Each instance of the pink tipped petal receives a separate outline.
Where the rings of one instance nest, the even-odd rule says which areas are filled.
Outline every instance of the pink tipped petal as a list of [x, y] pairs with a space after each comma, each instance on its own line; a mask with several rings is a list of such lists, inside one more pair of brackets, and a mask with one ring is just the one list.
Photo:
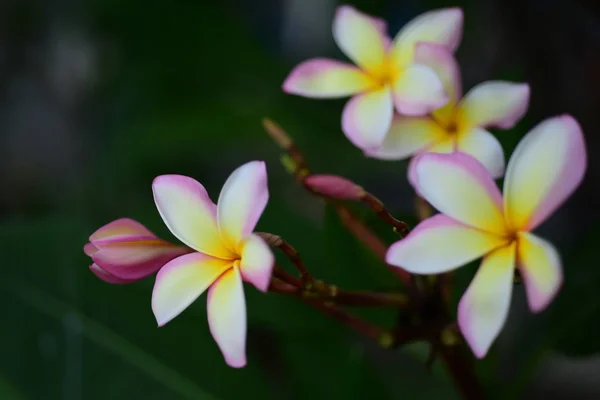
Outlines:
[[570, 116], [564, 115], [545, 120], [532, 129], [521, 141], [515, 150], [508, 165], [504, 182], [505, 208], [508, 220], [513, 229], [532, 230], [541, 223], [564, 202], [581, 183], [586, 169], [587, 157], [583, 133], [577, 121]]
[[98, 251], [97, 247], [95, 246], [91, 243], [86, 243], [84, 246], [83, 250], [86, 255], [91, 257], [94, 253]]
[[265, 163], [261, 161], [251, 161], [237, 168], [228, 178], [221, 191], [218, 202], [218, 217], [220, 234], [223, 239], [233, 251], [239, 254], [238, 243], [253, 231], [268, 201], [269, 196], [267, 182], [267, 173]]
[[393, 117], [393, 108], [391, 92], [388, 87], [384, 87], [378, 90], [365, 93], [354, 97], [348, 101], [344, 108], [342, 119], [342, 129], [349, 140], [356, 146], [364, 150], [376, 148], [380, 146], [388, 131]]
[[[455, 152], [455, 141], [451, 138], [445, 138], [422, 151], [422, 154], [428, 153], [432, 153], [449, 154]], [[407, 177], [409, 182], [414, 189], [417, 194], [422, 197], [419, 191], [418, 186], [417, 180], [416, 169], [417, 161], [420, 155], [418, 155], [410, 160], [407, 170]]]
[[208, 320], [211, 333], [218, 345], [228, 365], [235, 368], [240, 368], [246, 366], [246, 356], [245, 352], [247, 324], [246, 318], [246, 306], [241, 276], [238, 268], [234, 267], [221, 276], [209, 290], [207, 307], [208, 313]]
[[458, 323], [461, 331], [476, 357], [483, 358], [487, 353], [493, 342], [499, 334], [508, 316], [512, 292], [515, 261], [515, 243], [498, 249], [485, 257], [477, 273], [459, 303], [458, 310]]
[[387, 23], [384, 19], [364, 14], [362, 14], [367, 16], [378, 30], [381, 36], [382, 40], [384, 44], [384, 47], [387, 51], [391, 47], [392, 43], [392, 39], [388, 33], [388, 27]]
[[92, 242], [97, 240], [128, 236], [156, 236], [139, 222], [129, 218], [122, 218], [117, 220], [116, 220], [109, 223], [100, 228], [91, 235], [89, 239]]
[[416, 44], [414, 59], [415, 63], [428, 66], [433, 69], [441, 80], [444, 88], [449, 97], [451, 103], [455, 105], [462, 96], [462, 86], [459, 66], [451, 50], [440, 44], [428, 42], [420, 42]]
[[532, 312], [539, 312], [545, 309], [555, 297], [561, 287], [563, 280], [563, 276], [560, 257], [555, 247], [548, 242], [530, 233], [522, 232], [519, 235], [518, 258], [520, 271], [524, 281], [529, 306]]
[[114, 276], [125, 279], [140, 279], [155, 273], [168, 262], [184, 254], [188, 253], [193, 250], [183, 246], [175, 246], [167, 242], [157, 239], [148, 239], [146, 240], [113, 242], [100, 245], [98, 250], [92, 255], [92, 259], [107, 272]]
[[283, 90], [288, 93], [313, 98], [340, 98], [349, 96], [363, 91], [373, 86], [373, 81], [366, 74], [356, 67], [348, 64], [333, 60], [323, 59], [313, 59], [304, 62], [297, 66], [289, 75], [286, 79], [283, 85]]
[[505, 166], [504, 152], [502, 147], [498, 140], [489, 132], [481, 128], [475, 127], [464, 133], [458, 133], [457, 150], [468, 154], [474, 157], [483, 164], [495, 180], [503, 175]]
[[480, 84], [474, 87], [467, 93], [462, 101], [459, 105], [458, 116], [460, 126], [466, 129], [474, 126], [487, 127], [496, 127], [502, 129], [510, 129], [523, 117], [527, 110], [529, 102], [530, 92], [529, 85], [510, 82], [498, 81], [489, 81]]
[[353, 7], [344, 5], [337, 8], [333, 23], [333, 36], [336, 43], [346, 56], [363, 69], [370, 72], [378, 72], [383, 65], [388, 44], [386, 36], [382, 34], [381, 24], [377, 20], [372, 17], [360, 12]]
[[270, 284], [272, 271], [274, 266], [274, 256], [270, 248], [263, 239], [256, 235], [251, 235], [243, 241], [242, 246], [240, 266], [241, 273], [244, 280], [254, 285], [260, 291], [266, 292]]
[[471, 156], [463, 153], [442, 154], [434, 153], [426, 153], [419, 157], [415, 167], [417, 190], [430, 204], [441, 212], [467, 225], [501, 235], [506, 233], [504, 218], [501, 207], [502, 203], [501, 195], [490, 174], [481, 163]]
[[427, 148], [444, 139], [446, 135], [444, 130], [430, 118], [426, 117], [406, 117], [396, 116], [393, 120], [389, 131], [380, 147], [376, 149], [367, 151], [366, 154], [371, 157], [386, 160], [398, 160], [406, 158]]
[[403, 115], [410, 116], [423, 116], [445, 105], [449, 99], [448, 95], [444, 89], [442, 82], [433, 69], [425, 65], [419, 64], [412, 64], [402, 72], [393, 84], [393, 89], [394, 103], [398, 112]]
[[462, 37], [463, 15], [462, 9], [456, 8], [447, 8], [427, 12], [418, 16], [404, 26], [398, 33], [394, 39], [393, 44], [392, 56], [396, 65], [403, 66], [410, 64], [414, 58], [415, 45], [419, 42], [429, 42], [443, 45], [453, 52], [457, 49]]
[[219, 276], [232, 267], [232, 262], [220, 259], [201, 253], [191, 253], [174, 259], [162, 268], [157, 275], [152, 295], [152, 309], [159, 326], [163, 326], [182, 312], [206, 290]]
[[415, 274], [437, 274], [447, 272], [478, 258], [496, 248], [506, 244], [507, 240], [498, 236], [476, 229], [467, 226], [443, 214], [437, 214], [425, 220], [415, 227], [406, 238], [395, 243], [389, 248], [386, 257], [387, 263], [404, 269]]
[[113, 284], [126, 284], [131, 283], [137, 281], [137, 279], [124, 279], [116, 277], [110, 274], [104, 270], [94, 263], [89, 267], [91, 272], [95, 275], [100, 279], [108, 283]]
[[186, 245], [196, 250], [216, 257], [227, 258], [233, 258], [234, 254], [224, 245], [219, 234], [217, 223], [217, 207], [210, 199], [204, 187], [197, 181], [189, 177], [178, 175], [163, 175], [156, 178], [153, 183], [154, 199], [162, 219], [173, 234]]

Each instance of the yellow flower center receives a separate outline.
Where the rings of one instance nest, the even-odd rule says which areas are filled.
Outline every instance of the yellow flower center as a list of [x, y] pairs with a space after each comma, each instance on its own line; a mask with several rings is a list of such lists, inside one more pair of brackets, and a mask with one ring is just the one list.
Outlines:
[[382, 88], [391, 85], [398, 78], [401, 73], [401, 69], [394, 65], [390, 56], [386, 58], [380, 67], [374, 71], [370, 71], [369, 75], [377, 88]]

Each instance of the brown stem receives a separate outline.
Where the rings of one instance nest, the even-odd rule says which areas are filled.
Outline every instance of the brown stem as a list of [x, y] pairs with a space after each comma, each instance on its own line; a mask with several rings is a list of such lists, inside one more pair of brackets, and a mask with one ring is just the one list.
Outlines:
[[[325, 198], [328, 202], [333, 203], [336, 212], [344, 225], [355, 237], [361, 241], [381, 260], [385, 262], [385, 257], [388, 246], [375, 234], [365, 225], [355, 217], [347, 207], [340, 202]], [[304, 157], [291, 138], [281, 127], [272, 121], [265, 118], [263, 121], [263, 125], [266, 131], [281, 148], [286, 151], [295, 164], [295, 168], [294, 172], [297, 179], [307, 190], [322, 197], [322, 194], [316, 192], [303, 183], [304, 179], [311, 174]], [[392, 271], [403, 281], [406, 287], [410, 287], [411, 283], [410, 274], [403, 270], [392, 267]]]
[[459, 344], [454, 346], [440, 346], [439, 353], [451, 375], [457, 387], [462, 394], [465, 400], [477, 400], [484, 399], [484, 393], [475, 374], [471, 357], [468, 356], [464, 347]]
[[311, 289], [298, 287], [298, 281], [290, 280], [283, 270], [276, 270], [275, 277], [271, 283], [269, 291], [277, 293], [289, 294], [304, 300], [326, 302], [338, 305], [366, 307], [380, 307], [403, 308], [407, 306], [409, 301], [406, 295], [399, 293], [386, 293], [355, 291], [342, 290], [332, 285], [326, 285], [319, 281], [315, 281], [315, 285], [310, 285]]
[[298, 289], [299, 290], [303, 289], [304, 285], [303, 281], [291, 275], [277, 265], [275, 265], [273, 271], [273, 276], [286, 283]]
[[399, 234], [403, 237], [407, 234], [409, 230], [409, 226], [405, 222], [398, 220], [391, 215], [380, 200], [373, 195], [365, 191], [361, 199], [362, 202], [370, 207], [376, 214], [379, 218], [385, 222], [393, 227], [395, 232]]
[[268, 244], [272, 247], [280, 249], [290, 260], [294, 265], [301, 275], [302, 279], [306, 281], [311, 280], [312, 278], [308, 270], [305, 266], [297, 250], [282, 238], [280, 236], [268, 233], [260, 232], [256, 234], [259, 235]]
[[312, 300], [306, 300], [306, 303], [317, 309], [323, 313], [330, 316], [353, 329], [363, 335], [379, 342], [386, 332], [381, 328], [365, 321], [359, 318], [345, 310], [328, 303], [324, 303]]

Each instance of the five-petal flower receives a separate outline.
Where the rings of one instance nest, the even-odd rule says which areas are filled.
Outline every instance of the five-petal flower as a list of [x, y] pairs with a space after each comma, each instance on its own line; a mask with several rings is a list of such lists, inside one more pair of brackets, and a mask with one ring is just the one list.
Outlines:
[[144, 278], [155, 273], [168, 262], [184, 254], [191, 252], [191, 249], [184, 246], [177, 246], [159, 238], [137, 221], [127, 218], [121, 218], [101, 227], [89, 237], [89, 241], [84, 247], [84, 252], [93, 259], [93, 263], [89, 268], [97, 277], [109, 283], [118, 284], [130, 283]]
[[495, 179], [501, 177], [504, 172], [504, 152], [498, 140], [484, 128], [491, 127], [510, 129], [522, 118], [528, 107], [530, 90], [527, 84], [502, 81], [487, 81], [473, 87], [461, 100], [462, 92], [459, 67], [451, 51], [441, 45], [433, 43], [418, 43], [415, 48], [415, 62], [432, 67], [441, 79], [450, 98], [446, 105], [434, 111], [427, 117], [416, 117], [396, 116], [381, 146], [377, 149], [365, 151], [367, 155], [378, 159], [399, 160], [421, 152], [449, 153], [457, 151], [469, 154], [485, 165]]
[[514, 269], [518, 268], [524, 280], [529, 306], [533, 312], [540, 312], [552, 301], [562, 282], [562, 270], [558, 252], [551, 244], [530, 232], [548, 218], [551, 213], [565, 201], [581, 182], [586, 168], [586, 149], [580, 125], [571, 117], [566, 115], [543, 121], [526, 135], [516, 149], [508, 165], [504, 185], [504, 200], [485, 166], [471, 156], [463, 153], [444, 154], [428, 153], [417, 156], [414, 167], [414, 182], [422, 196], [441, 212], [422, 222], [404, 239], [392, 245], [387, 252], [387, 262], [415, 274], [435, 274], [447, 272], [482, 256], [483, 262], [459, 304], [458, 311], [458, 323], [463, 334], [477, 357], [483, 357], [499, 333], [507, 317], [513, 284]]
[[342, 129], [351, 142], [361, 149], [378, 149], [390, 127], [395, 107], [400, 114], [415, 116], [424, 115], [444, 105], [449, 100], [441, 81], [431, 67], [414, 61], [414, 50], [416, 42], [431, 42], [443, 45], [452, 51], [457, 48], [461, 39], [463, 15], [459, 8], [440, 9], [421, 14], [404, 26], [392, 41], [386, 34], [387, 26], [384, 21], [362, 13], [350, 6], [340, 6], [336, 12], [333, 24], [333, 36], [338, 46], [358, 67], [338, 61], [321, 58], [308, 60], [297, 66], [284, 81], [283, 90], [288, 93], [315, 98], [337, 98], [354, 96], [345, 106], [342, 117]]
[[262, 291], [267, 291], [274, 262], [274, 256], [266, 243], [252, 232], [268, 201], [267, 178], [265, 164], [254, 160], [236, 169], [225, 182], [216, 205], [212, 202], [203, 186], [192, 178], [178, 175], [165, 175], [157, 177], [153, 183], [154, 198], [161, 217], [173, 234], [188, 246], [198, 251], [175, 259], [163, 267], [157, 275], [152, 297], [152, 309], [159, 325], [164, 325], [183, 311], [205, 291], [209, 289], [207, 306], [210, 331], [221, 350], [227, 363], [233, 367], [243, 367], [246, 363], [245, 347], [246, 335], [246, 307], [242, 280], [248, 281]]

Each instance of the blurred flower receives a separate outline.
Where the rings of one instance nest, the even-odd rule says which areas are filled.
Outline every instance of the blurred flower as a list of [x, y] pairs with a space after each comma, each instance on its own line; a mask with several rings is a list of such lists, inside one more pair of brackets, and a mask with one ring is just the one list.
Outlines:
[[190, 252], [192, 250], [184, 246], [177, 246], [159, 238], [137, 221], [127, 218], [123, 218], [114, 221], [100, 228], [90, 236], [89, 241], [84, 247], [84, 253], [91, 257], [94, 263], [90, 266], [90, 270], [101, 279], [109, 283], [120, 284], [133, 282], [144, 278], [156, 272], [168, 262], [177, 257]]
[[463, 334], [477, 357], [484, 357], [503, 326], [508, 313], [513, 284], [514, 269], [518, 267], [524, 280], [529, 307], [534, 312], [542, 311], [553, 299], [562, 283], [563, 276], [559, 253], [550, 243], [530, 233], [567, 199], [580, 183], [586, 168], [586, 151], [583, 135], [579, 125], [572, 117], [565, 115], [543, 121], [528, 133], [517, 147], [509, 163], [504, 183], [504, 200], [486, 168], [473, 157], [463, 153], [443, 154], [427, 153], [417, 157], [414, 168], [415, 182], [424, 198], [441, 212], [420, 223], [406, 238], [392, 245], [387, 252], [387, 262], [415, 274], [437, 274], [447, 272], [482, 256], [483, 262], [458, 306], [458, 323]]
[[211, 333], [219, 346], [227, 363], [233, 367], [243, 367], [246, 363], [245, 347], [246, 335], [246, 307], [242, 279], [246, 280], [262, 291], [268, 290], [275, 258], [266, 243], [252, 232], [268, 201], [267, 175], [264, 162], [254, 161], [241, 166], [232, 173], [223, 186], [218, 201], [218, 206], [212, 202], [203, 186], [192, 178], [178, 175], [165, 175], [157, 177], [153, 183], [154, 198], [160, 214], [171, 232], [187, 245], [197, 251], [180, 257], [167, 264], [158, 273], [152, 297], [152, 308], [159, 326], [164, 325], [179, 314], [208, 289], [208, 320]]
[[364, 189], [348, 179], [333, 175], [319, 174], [311, 175], [304, 179], [304, 184], [314, 191], [335, 199], [359, 201], [365, 194]]
[[448, 153], [457, 151], [468, 153], [484, 164], [495, 179], [503, 175], [505, 166], [503, 149], [495, 137], [484, 128], [489, 127], [510, 129], [522, 118], [528, 107], [530, 90], [527, 84], [502, 81], [487, 81], [473, 87], [461, 100], [462, 92], [459, 67], [451, 51], [441, 45], [430, 43], [418, 43], [415, 48], [415, 61], [420, 64], [431, 66], [443, 81], [446, 92], [450, 95], [450, 101], [443, 107], [432, 112], [431, 116], [423, 117], [414, 117], [396, 116], [381, 146], [377, 149], [365, 152], [372, 157], [382, 159], [399, 160], [421, 152]]
[[441, 81], [432, 68], [414, 61], [414, 47], [417, 42], [431, 42], [443, 45], [453, 51], [458, 47], [462, 34], [463, 11], [457, 8], [442, 9], [428, 12], [417, 17], [404, 26], [392, 41], [386, 34], [387, 24], [382, 20], [362, 13], [350, 6], [339, 6], [333, 21], [333, 36], [338, 46], [358, 67], [331, 59], [318, 58], [303, 62], [290, 73], [283, 85], [283, 90], [288, 93], [314, 98], [339, 98], [354, 96], [345, 106], [342, 117], [342, 127], [345, 134], [353, 144], [362, 149], [378, 149], [391, 125], [394, 107], [402, 114], [414, 116], [424, 115], [444, 105], [449, 100]]

